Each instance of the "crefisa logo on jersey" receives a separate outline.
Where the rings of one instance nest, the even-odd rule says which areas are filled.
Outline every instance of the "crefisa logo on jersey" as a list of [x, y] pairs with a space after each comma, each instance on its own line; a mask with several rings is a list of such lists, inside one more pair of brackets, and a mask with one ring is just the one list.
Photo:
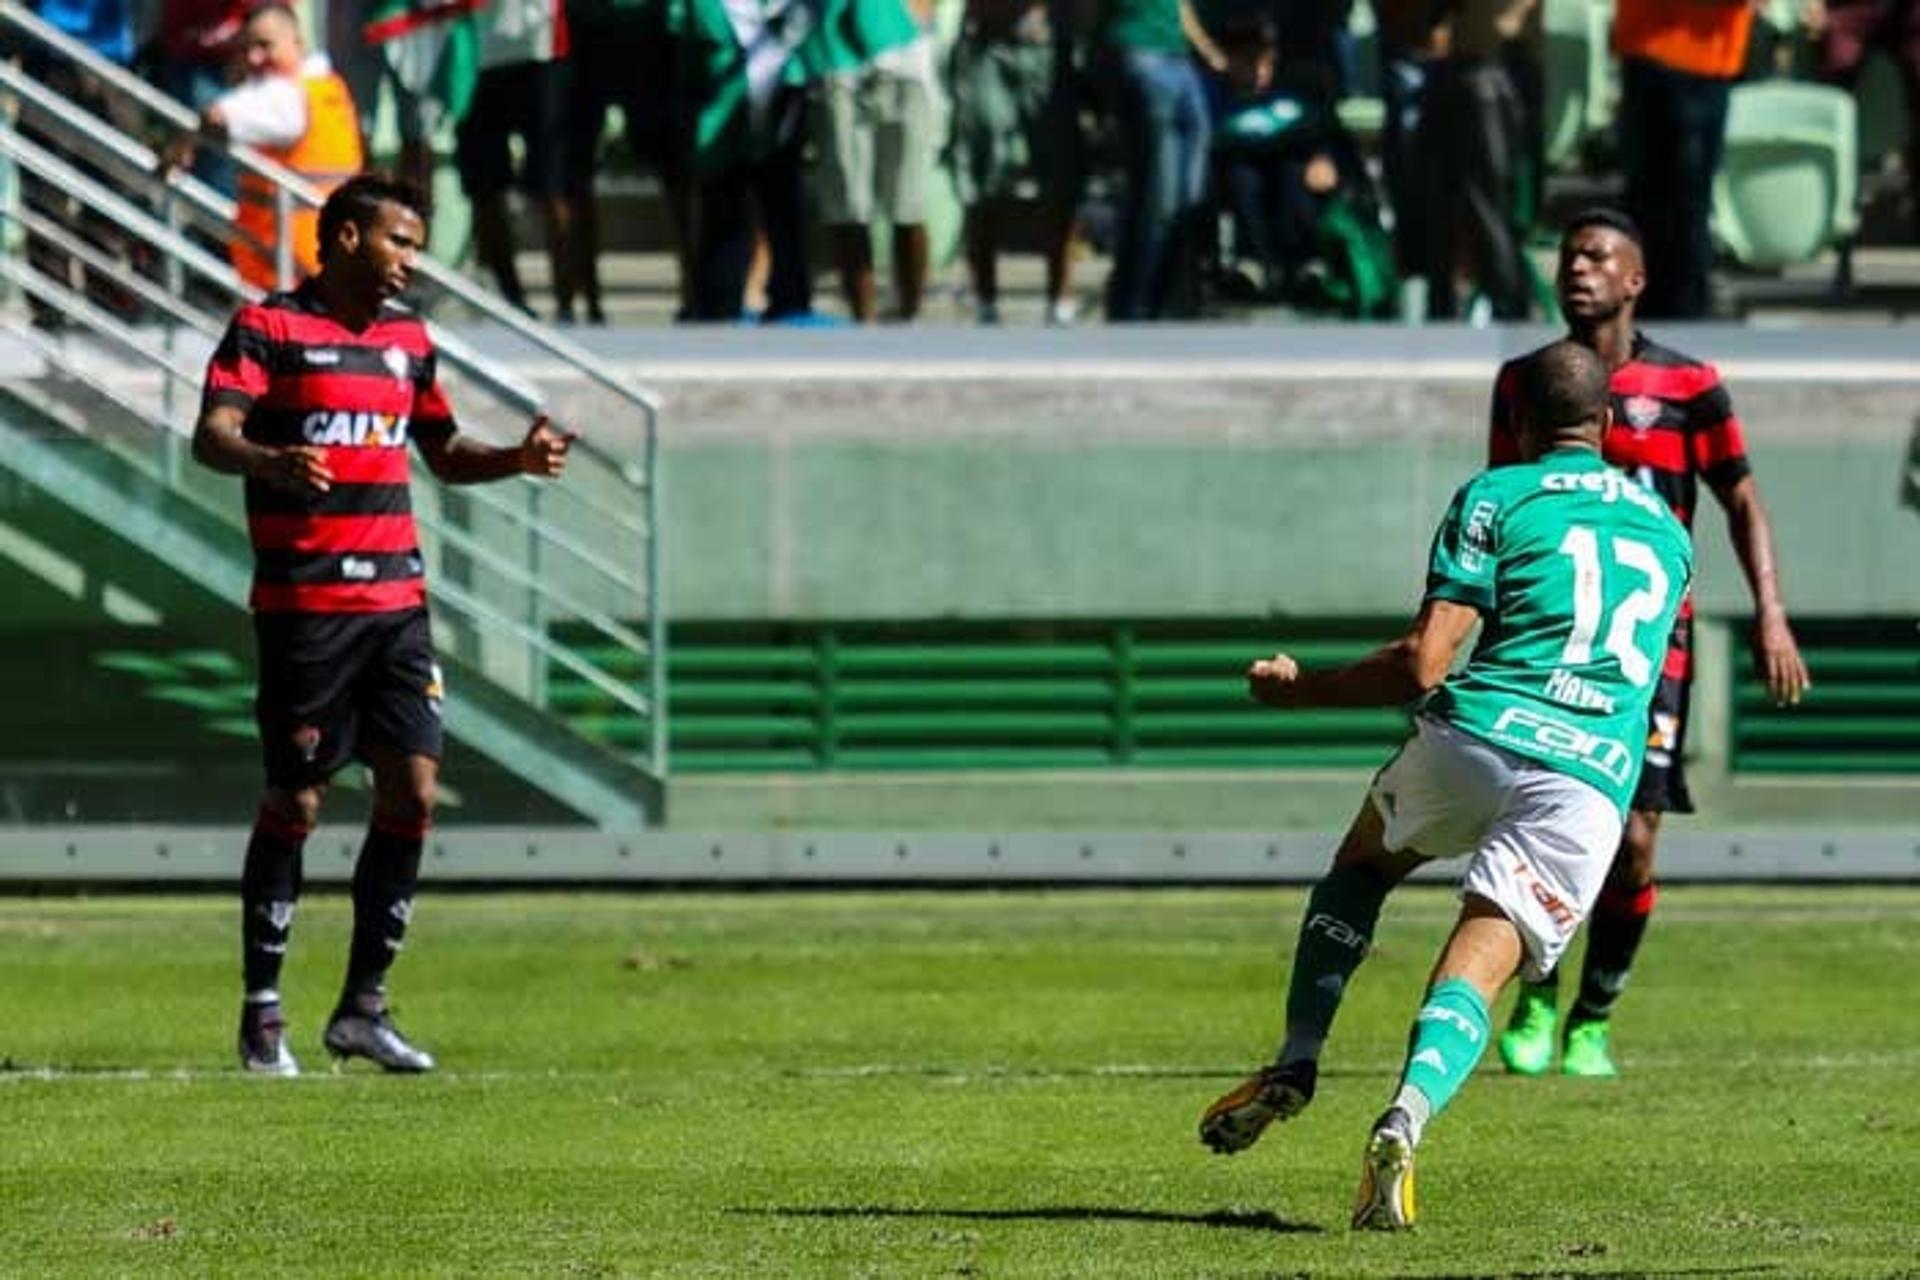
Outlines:
[[1636, 394], [1625, 399], [1622, 404], [1622, 412], [1627, 423], [1636, 431], [1644, 431], [1653, 426], [1659, 419], [1662, 409], [1661, 403], [1657, 398], [1642, 394]]

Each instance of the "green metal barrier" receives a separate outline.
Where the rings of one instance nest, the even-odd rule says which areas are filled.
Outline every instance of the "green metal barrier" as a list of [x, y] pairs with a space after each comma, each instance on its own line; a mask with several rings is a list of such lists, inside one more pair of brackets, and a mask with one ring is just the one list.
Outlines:
[[[1394, 630], [1391, 622], [1304, 623], [1240, 619], [1191, 622], [936, 622], [909, 624], [686, 625], [675, 628], [671, 645], [672, 747], [677, 770], [715, 772], [1136, 766], [1351, 766], [1376, 764], [1406, 732], [1406, 717], [1394, 711], [1330, 711], [1281, 717], [1263, 713], [1245, 698], [1242, 674], [1249, 660], [1282, 645], [1312, 665], [1344, 662], [1365, 652]], [[550, 698], [581, 732], [623, 750], [637, 748], [645, 728], [595, 689], [554, 669]]]
[[1920, 773], [1920, 635], [1911, 619], [1859, 619], [1797, 621], [1796, 628], [1815, 684], [1801, 705], [1786, 712], [1772, 707], [1760, 682], [1747, 667], [1744, 680], [1735, 687], [1732, 723], [1732, 765], [1737, 771], [1785, 773]]

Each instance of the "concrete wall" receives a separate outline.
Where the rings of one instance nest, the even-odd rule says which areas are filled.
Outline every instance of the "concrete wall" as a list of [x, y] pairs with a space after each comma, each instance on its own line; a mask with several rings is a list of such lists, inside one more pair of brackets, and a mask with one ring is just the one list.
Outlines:
[[[1452, 490], [1477, 470], [1483, 446], [1484, 389], [1448, 383], [1227, 384], [1120, 389], [1066, 380], [1043, 385], [874, 388], [853, 383], [801, 389], [675, 388], [668, 433], [670, 548], [675, 616], [699, 619], [1398, 614], [1417, 598], [1430, 533]], [[1762, 491], [1773, 515], [1788, 600], [1806, 614], [1920, 614], [1920, 518], [1898, 503], [1899, 479], [1916, 403], [1908, 390], [1762, 385], [1739, 394]], [[1700, 606], [1710, 616], [1745, 613], [1749, 598], [1716, 505], [1702, 492]]]

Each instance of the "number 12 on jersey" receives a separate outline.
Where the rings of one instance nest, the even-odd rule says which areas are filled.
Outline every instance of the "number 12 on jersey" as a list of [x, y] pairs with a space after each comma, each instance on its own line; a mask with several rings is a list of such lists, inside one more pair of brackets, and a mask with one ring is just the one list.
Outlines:
[[[1558, 550], [1572, 560], [1574, 624], [1560, 660], [1568, 666], [1591, 662], [1594, 642], [1606, 622], [1603, 650], [1617, 660], [1623, 673], [1637, 688], [1647, 685], [1654, 676], [1654, 658], [1636, 643], [1636, 633], [1648, 621], [1659, 617], [1671, 585], [1651, 546], [1634, 539], [1614, 535], [1608, 541], [1609, 565], [1603, 570], [1600, 539], [1590, 526], [1569, 526]], [[1621, 570], [1638, 577], [1639, 585], [1621, 597]], [[1654, 636], [1654, 643], [1664, 645], [1666, 636]]]

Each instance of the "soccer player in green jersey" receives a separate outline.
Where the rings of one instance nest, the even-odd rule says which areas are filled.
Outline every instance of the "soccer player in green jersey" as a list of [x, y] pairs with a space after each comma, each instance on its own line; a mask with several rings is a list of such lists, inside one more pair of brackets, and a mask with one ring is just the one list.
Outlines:
[[[1207, 1108], [1199, 1126], [1202, 1142], [1223, 1155], [1249, 1147], [1272, 1121], [1291, 1118], [1312, 1100], [1322, 1046], [1354, 970], [1366, 954], [1386, 894], [1429, 859], [1468, 855], [1459, 918], [1434, 967], [1395, 1094], [1369, 1136], [1353, 1226], [1396, 1230], [1414, 1223], [1413, 1157], [1423, 1132], [1469, 1076], [1491, 1036], [1489, 1008], [1516, 972], [1535, 977], [1551, 969], [1602, 889], [1642, 763], [1645, 722], [1664, 647], [1692, 571], [1689, 535], [1662, 500], [1601, 460], [1598, 447], [1610, 416], [1607, 366], [1592, 350], [1561, 340], [1522, 360], [1515, 371], [1522, 464], [1485, 472], [1457, 491], [1433, 542], [1424, 604], [1407, 635], [1344, 669], [1308, 673], [1284, 653], [1253, 663], [1247, 678], [1253, 698], [1274, 708], [1397, 705], [1425, 697], [1413, 734], [1381, 772], [1305, 909], [1290, 976], [1284, 1038], [1274, 1061]], [[1464, 669], [1450, 676], [1456, 653], [1478, 624], [1480, 636]]]

